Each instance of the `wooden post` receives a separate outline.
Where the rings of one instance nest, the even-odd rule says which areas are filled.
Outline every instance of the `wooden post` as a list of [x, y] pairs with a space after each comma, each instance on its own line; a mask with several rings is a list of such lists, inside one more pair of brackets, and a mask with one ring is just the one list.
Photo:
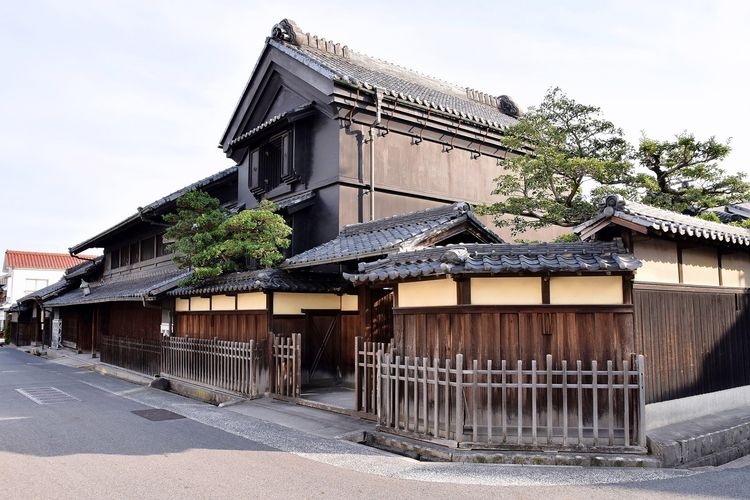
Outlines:
[[629, 371], [629, 364], [628, 360], [623, 360], [623, 375], [622, 379], [623, 393], [624, 425], [624, 446], [630, 446], [630, 442], [629, 401], [629, 384], [630, 380]]
[[535, 359], [531, 361], [531, 372], [532, 408], [531, 412], [532, 422], [532, 442], [535, 446], [538, 444], [537, 437], [537, 364]]
[[419, 417], [418, 398], [418, 363], [419, 359], [416, 355], [414, 358], [414, 370], [413, 401], [414, 405], [413, 412], [413, 430], [416, 434], [418, 431], [418, 421]]
[[639, 400], [638, 405], [638, 444], [642, 447], [646, 448], [646, 425], [645, 402], [645, 380], [644, 367], [645, 359], [643, 355], [639, 355], [637, 360], [638, 382], [638, 394]]
[[422, 408], [423, 430], [426, 437], [429, 433], [428, 408], [428, 374], [429, 360], [427, 357], [423, 357], [422, 362], [422, 369], [423, 373], [422, 384]]
[[400, 386], [400, 356], [397, 355], [395, 359], [395, 375], [394, 402], [394, 423], [393, 427], [396, 429], [400, 428], [399, 422], [400, 418], [399, 406], [400, 402], [399, 400]]
[[547, 442], [549, 445], [552, 441], [552, 413], [553, 409], [552, 400], [553, 402], [552, 393], [553, 389], [552, 378], [552, 354], [546, 354], [546, 366], [547, 406], [547, 423], [546, 428]]
[[479, 391], [478, 384], [478, 360], [474, 359], [472, 366], [472, 437], [472, 441], [476, 443], [478, 440], [478, 421], [477, 417], [478, 409], [478, 395]]
[[614, 446], [614, 401], [613, 378], [613, 365], [612, 360], [608, 360], [607, 363], [608, 405], [608, 442], [610, 446]]
[[563, 418], [563, 446], [567, 446], [568, 434], [568, 419], [567, 382], [567, 376], [568, 378], [567, 369], [567, 363], [566, 359], [561, 361], [562, 375], [562, 384]]
[[451, 386], [450, 381], [451, 362], [450, 359], [446, 359], [445, 364], [445, 375], [444, 398], [444, 418], [445, 438], [448, 439], [450, 438], [450, 387]]
[[376, 363], [377, 369], [377, 378], [376, 382], [377, 386], [377, 394], [376, 392], [377, 401], [376, 405], [378, 426], [383, 424], [382, 399], [382, 373], [381, 373], [383, 361], [382, 356], [383, 356], [383, 352], [382, 348], [378, 350], [377, 355]]
[[[360, 336], [356, 336], [354, 349], [355, 349], [354, 363], [355, 375], [354, 381], [355, 383], [355, 410], [359, 411], [363, 410], [362, 406], [362, 395], [361, 393], [362, 389], [360, 381], [360, 368], [359, 357], [361, 338]], [[366, 363], [367, 354], [365, 351], [365, 365]], [[366, 374], [366, 368], [365, 371]]]
[[439, 438], [439, 389], [439, 361], [437, 358], [433, 358], [433, 373], [434, 389], [433, 396], [434, 394], [433, 413], [433, 435], [435, 438]]
[[493, 419], [492, 396], [492, 360], [487, 360], [487, 441], [489, 444], [492, 440], [493, 434]]
[[582, 392], [583, 388], [582, 369], [582, 364], [580, 360], [577, 360], [576, 364], [577, 366], [577, 406], [578, 428], [578, 445], [579, 447], [583, 446], [583, 427], [582, 404]]
[[593, 432], [594, 446], [598, 446], [598, 439], [599, 435], [598, 430], [598, 380], [597, 361], [593, 359], [592, 364], [592, 401], [593, 423]]
[[404, 429], [408, 431], [409, 429], [409, 356], [404, 356]]
[[522, 381], [523, 379], [522, 360], [518, 360], [517, 365], [517, 444], [522, 445], [523, 410], [523, 386]]
[[501, 362], [501, 401], [502, 423], [502, 436], [503, 442], [507, 442], [507, 397], [506, 374], [506, 360], [502, 359]]
[[463, 397], [463, 354], [460, 353], [456, 355], [456, 406], [455, 439], [458, 444], [463, 441], [464, 418]]

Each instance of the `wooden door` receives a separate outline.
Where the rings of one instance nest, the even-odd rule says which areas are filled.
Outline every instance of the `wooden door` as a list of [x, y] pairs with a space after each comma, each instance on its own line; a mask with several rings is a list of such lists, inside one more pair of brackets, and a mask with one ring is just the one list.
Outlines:
[[302, 339], [302, 365], [303, 379], [309, 384], [319, 384], [328, 382], [335, 383], [341, 378], [340, 356], [341, 348], [340, 311], [320, 310], [305, 310], [305, 329]]

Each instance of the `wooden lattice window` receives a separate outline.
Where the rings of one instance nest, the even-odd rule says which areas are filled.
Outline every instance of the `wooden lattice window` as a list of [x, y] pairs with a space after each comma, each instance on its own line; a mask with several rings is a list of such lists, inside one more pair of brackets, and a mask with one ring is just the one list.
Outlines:
[[251, 151], [249, 160], [251, 173], [250, 180], [251, 191], [256, 195], [270, 192], [284, 182], [290, 182], [294, 179], [291, 158], [291, 135], [288, 131], [273, 137], [259, 147]]

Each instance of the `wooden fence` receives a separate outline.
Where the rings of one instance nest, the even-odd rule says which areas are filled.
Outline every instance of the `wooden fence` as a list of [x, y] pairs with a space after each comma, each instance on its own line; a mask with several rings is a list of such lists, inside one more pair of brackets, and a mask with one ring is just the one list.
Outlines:
[[160, 373], [161, 359], [161, 350], [159, 340], [140, 339], [116, 336], [108, 336], [102, 335], [100, 339], [100, 354], [102, 362], [114, 365], [148, 375], [152, 376]]
[[386, 356], [391, 354], [391, 344], [380, 342], [365, 342], [361, 336], [355, 337], [355, 372], [354, 376], [355, 386], [355, 410], [363, 412], [373, 414], [377, 413], [377, 382], [378, 378], [377, 373], [378, 352], [382, 351]]
[[267, 367], [267, 344], [263, 341], [239, 342], [181, 337], [164, 337], [162, 341], [162, 359], [161, 370], [162, 374], [187, 380], [241, 394], [247, 397], [253, 398], [262, 396], [266, 392], [268, 378]]
[[607, 361], [605, 370], [600, 370], [596, 361], [592, 361], [589, 369], [584, 370], [580, 360], [571, 369], [564, 360], [555, 370], [551, 355], [547, 355], [545, 366], [539, 369], [535, 359], [527, 369], [519, 359], [515, 366], [509, 366], [504, 359], [497, 366], [491, 361], [481, 368], [476, 360], [464, 368], [463, 354], [457, 354], [452, 368], [450, 359], [413, 358], [390, 355], [378, 350], [377, 405], [379, 428], [421, 439], [439, 439], [452, 440], [462, 447], [540, 447], [552, 445], [565, 448], [587, 448], [620, 447], [645, 449], [645, 421], [644, 358], [638, 355], [632, 370], [628, 361], [623, 361], [621, 370], [614, 369], [612, 361]]
[[301, 394], [301, 334], [294, 333], [288, 336], [271, 335], [272, 341], [272, 347], [271, 356], [273, 364], [273, 368], [271, 391], [273, 394], [289, 398], [299, 398]]

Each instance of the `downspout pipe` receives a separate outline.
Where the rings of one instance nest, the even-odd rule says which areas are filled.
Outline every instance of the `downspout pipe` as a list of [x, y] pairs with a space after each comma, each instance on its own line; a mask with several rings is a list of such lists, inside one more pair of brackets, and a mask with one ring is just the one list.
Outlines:
[[376, 120], [369, 130], [370, 154], [370, 221], [375, 220], [375, 142], [374, 142], [377, 135], [377, 127], [379, 127], [381, 123], [382, 100], [383, 96], [381, 89], [376, 89], [375, 94]]

